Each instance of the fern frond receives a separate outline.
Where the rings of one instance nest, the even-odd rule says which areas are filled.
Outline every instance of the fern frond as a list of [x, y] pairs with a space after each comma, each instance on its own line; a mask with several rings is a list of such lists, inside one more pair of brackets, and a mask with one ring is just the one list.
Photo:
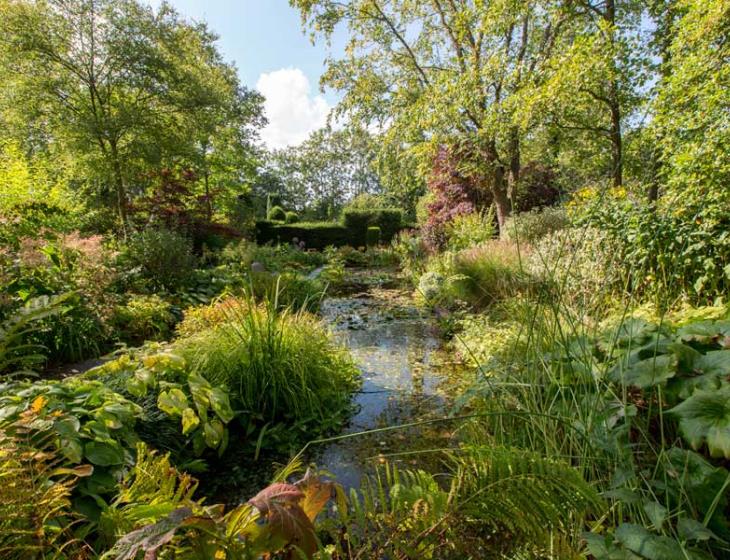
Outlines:
[[26, 435], [21, 426], [15, 425], [0, 432], [0, 558], [23, 559], [41, 557], [50, 559], [70, 557], [80, 553], [83, 547], [71, 534], [71, 529], [76, 517], [73, 512], [70, 498], [77, 479], [69, 470], [59, 468], [62, 462], [56, 452], [49, 434]]
[[460, 508], [477, 516], [493, 526], [507, 531], [516, 542], [549, 543], [551, 532], [566, 534], [573, 532], [585, 516], [602, 508], [603, 502], [596, 490], [584, 480], [577, 470], [562, 462], [547, 459], [529, 451], [500, 447], [472, 447], [464, 449], [464, 453], [454, 457], [458, 472]]

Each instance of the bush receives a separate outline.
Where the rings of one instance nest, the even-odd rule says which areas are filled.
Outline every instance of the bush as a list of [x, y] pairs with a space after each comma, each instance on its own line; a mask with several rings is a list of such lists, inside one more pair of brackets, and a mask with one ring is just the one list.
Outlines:
[[291, 211], [287, 211], [285, 215], [285, 223], [290, 224], [296, 223], [299, 222], [299, 215], [295, 212]]
[[156, 295], [131, 295], [125, 305], [117, 306], [111, 320], [112, 325], [116, 332], [117, 337], [124, 342], [137, 345], [147, 341], [157, 341], [167, 339], [172, 332], [177, 317], [173, 314], [171, 304]]
[[726, 296], [730, 285], [730, 190], [706, 197], [698, 203], [687, 192], [687, 197], [670, 200], [661, 199], [655, 208], [631, 199], [621, 188], [607, 192], [579, 192], [570, 206], [578, 224], [601, 230], [611, 240], [616, 256], [615, 262], [621, 264], [626, 288], [634, 297], [648, 298], [665, 307], [671, 306], [680, 298], [699, 305], [712, 303], [716, 298]]
[[367, 233], [368, 227], [380, 227], [383, 241], [389, 243], [402, 227], [403, 223], [403, 214], [401, 210], [394, 208], [380, 208], [369, 210], [357, 210], [351, 209], [343, 212], [343, 222], [352, 237], [351, 244], [355, 246], [367, 245]]
[[318, 281], [309, 279], [301, 274], [290, 272], [285, 272], [281, 274], [274, 274], [267, 272], [252, 272], [250, 276], [250, 285], [248, 289], [253, 297], [258, 301], [270, 304], [278, 309], [291, 308], [295, 310], [303, 309], [314, 311], [318, 310], [324, 294], [324, 288]]
[[[294, 439], [310, 438], [318, 431], [334, 427], [349, 409], [350, 393], [355, 388], [358, 372], [348, 353], [333, 343], [327, 331], [317, 319], [305, 312], [277, 311], [271, 306], [256, 304], [248, 299], [228, 299], [216, 304], [204, 312], [204, 319], [198, 314], [198, 332], [179, 340], [175, 347], [192, 367], [214, 385], [222, 385], [230, 389], [233, 407], [258, 425], [285, 423]], [[192, 332], [187, 319], [181, 326], [183, 331]]]
[[369, 247], [373, 247], [377, 246], [380, 242], [381, 238], [381, 229], [376, 226], [371, 226], [367, 228], [366, 241], [366, 245]]
[[474, 212], [457, 216], [453, 220], [446, 228], [447, 234], [447, 249], [454, 251], [458, 251], [487, 242], [493, 239], [496, 233], [493, 210], [488, 212]]
[[621, 259], [619, 245], [604, 232], [594, 228], [570, 228], [552, 232], [536, 243], [527, 259], [527, 267], [530, 272], [546, 283], [552, 285], [565, 301], [582, 308], [594, 308], [607, 302], [613, 294], [625, 292], [624, 264]]
[[323, 249], [328, 246], [343, 246], [352, 243], [352, 236], [348, 229], [341, 225], [334, 222], [302, 222], [294, 224], [277, 224], [270, 221], [259, 221], [256, 225], [256, 240], [258, 244], [263, 245], [272, 242], [276, 244], [283, 243], [291, 243], [295, 238], [299, 241], [304, 241], [306, 249]]
[[508, 242], [494, 240], [487, 243], [457, 252], [446, 252], [429, 260], [428, 269], [419, 281], [419, 288], [427, 303], [451, 306], [463, 302], [476, 309], [481, 309], [530, 289], [531, 283], [529, 275], [522, 268], [522, 258], [516, 246]]
[[549, 234], [566, 228], [570, 226], [570, 221], [566, 210], [562, 207], [553, 207], [540, 210], [535, 210], [514, 215], [507, 219], [504, 230], [504, 238], [515, 242], [533, 244]]
[[275, 221], [286, 221], [286, 213], [282, 207], [278, 206], [273, 206], [269, 211], [267, 216], [268, 220]]
[[545, 208], [556, 204], [560, 201], [561, 192], [557, 184], [556, 175], [552, 169], [537, 162], [529, 162], [520, 170], [520, 179], [513, 192], [513, 209], [518, 212], [526, 212], [536, 209]]
[[137, 267], [145, 281], [153, 288], [160, 288], [173, 291], [183, 286], [190, 278], [193, 270], [196, 266], [196, 259], [192, 251], [192, 245], [189, 239], [171, 230], [159, 229], [147, 229], [133, 235], [120, 255], [123, 265], [127, 265], [132, 268]]

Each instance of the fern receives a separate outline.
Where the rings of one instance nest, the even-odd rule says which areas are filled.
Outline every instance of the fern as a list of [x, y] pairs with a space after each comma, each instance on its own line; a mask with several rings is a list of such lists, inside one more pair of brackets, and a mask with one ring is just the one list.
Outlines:
[[11, 375], [27, 375], [32, 373], [29, 369], [43, 363], [46, 359], [44, 346], [26, 342], [28, 336], [37, 330], [37, 323], [64, 310], [62, 303], [73, 294], [65, 294], [60, 296], [51, 297], [43, 296], [30, 300], [26, 305], [0, 324], [0, 374]]
[[89, 467], [62, 468], [63, 458], [57, 455], [50, 435], [30, 435], [24, 424], [33, 420], [30, 415], [22, 422], [18, 422], [0, 431], [0, 557], [7, 559], [57, 558], [82, 557], [83, 545], [74, 538], [70, 531], [76, 517], [72, 510], [70, 497], [78, 476], [90, 474]]
[[553, 533], [568, 534], [580, 528], [582, 519], [587, 515], [602, 508], [602, 501], [596, 490], [583, 479], [579, 472], [562, 462], [546, 459], [532, 452], [504, 447], [472, 447], [464, 449], [464, 453], [454, 458], [457, 466], [461, 510], [475, 515], [486, 523], [509, 532], [515, 542], [543, 543], [548, 544]]

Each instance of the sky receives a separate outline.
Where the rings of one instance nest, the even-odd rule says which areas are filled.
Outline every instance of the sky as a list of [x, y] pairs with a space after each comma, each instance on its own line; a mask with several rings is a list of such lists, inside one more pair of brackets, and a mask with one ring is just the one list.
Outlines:
[[[323, 94], [319, 91], [319, 80], [324, 70], [325, 59], [331, 54], [339, 55], [343, 50], [345, 37], [335, 35], [331, 48], [320, 38], [314, 46], [302, 28], [299, 12], [289, 6], [288, 0], [168, 0], [182, 15], [197, 21], [206, 21], [219, 36], [218, 45], [226, 61], [235, 63], [243, 84], [250, 88], [257, 88], [266, 98], [264, 107], [269, 124], [261, 133], [262, 140], [269, 148], [281, 148], [301, 143], [315, 130], [325, 125], [328, 114], [338, 99], [336, 92], [328, 91]], [[156, 8], [163, 0], [147, 0]]]

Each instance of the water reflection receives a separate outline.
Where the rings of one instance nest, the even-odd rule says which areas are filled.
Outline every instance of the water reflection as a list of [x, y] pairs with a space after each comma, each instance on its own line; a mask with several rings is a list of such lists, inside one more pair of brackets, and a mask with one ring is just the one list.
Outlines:
[[[349, 297], [331, 298], [324, 303], [323, 314], [343, 344], [348, 346], [362, 371], [363, 379], [362, 391], [354, 397], [358, 410], [342, 433], [354, 433], [444, 416], [444, 400], [438, 391], [443, 367], [439, 362], [440, 342], [431, 319], [413, 305], [407, 293], [392, 289], [371, 289], [368, 293]], [[444, 426], [432, 425], [364, 435], [326, 445], [312, 459], [320, 466], [334, 475], [339, 483], [347, 488], [359, 486], [362, 476], [371, 470], [380, 455], [389, 455], [446, 445]], [[419, 467], [423, 462], [423, 456], [406, 456], [399, 460], [413, 466], [418, 457]]]

